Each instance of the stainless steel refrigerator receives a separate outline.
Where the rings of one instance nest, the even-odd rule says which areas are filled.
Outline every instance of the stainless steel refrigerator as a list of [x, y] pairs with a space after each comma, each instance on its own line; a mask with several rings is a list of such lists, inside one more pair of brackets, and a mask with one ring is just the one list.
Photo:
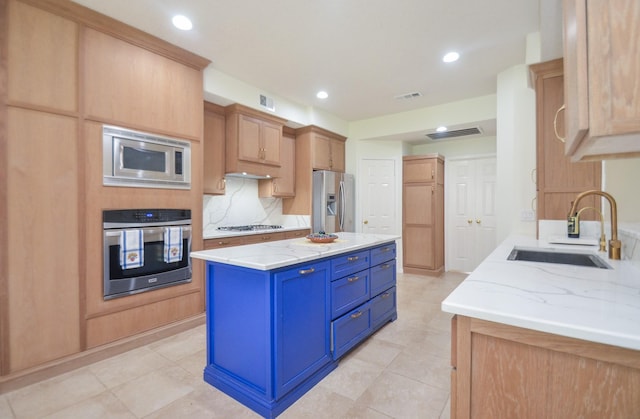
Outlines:
[[326, 171], [313, 171], [313, 200], [311, 226], [314, 233], [321, 231], [328, 233], [333, 233], [342, 231], [349, 232], [355, 232], [355, 180], [353, 175], [338, 172]]

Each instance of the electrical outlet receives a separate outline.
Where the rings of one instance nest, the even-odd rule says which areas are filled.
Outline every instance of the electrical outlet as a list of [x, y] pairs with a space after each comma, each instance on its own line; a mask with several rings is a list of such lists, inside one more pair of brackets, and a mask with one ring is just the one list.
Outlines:
[[521, 221], [535, 221], [535, 211], [530, 209], [528, 210], [522, 210], [521, 213], [520, 217]]

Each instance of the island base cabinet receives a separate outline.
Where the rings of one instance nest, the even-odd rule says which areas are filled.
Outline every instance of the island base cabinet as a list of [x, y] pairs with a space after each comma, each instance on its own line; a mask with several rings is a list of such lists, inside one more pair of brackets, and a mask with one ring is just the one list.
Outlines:
[[578, 418], [638, 418], [640, 414], [640, 352], [632, 350], [596, 343], [461, 316], [457, 316], [452, 332], [452, 418]]
[[337, 360], [343, 355], [369, 335], [372, 329], [371, 320], [371, 303], [367, 302], [356, 309], [348, 313], [332, 322], [333, 358]]
[[373, 299], [371, 301], [371, 315], [372, 331], [375, 331], [388, 321], [393, 321], [397, 319], [396, 288], [394, 285], [393, 287], [385, 291]]

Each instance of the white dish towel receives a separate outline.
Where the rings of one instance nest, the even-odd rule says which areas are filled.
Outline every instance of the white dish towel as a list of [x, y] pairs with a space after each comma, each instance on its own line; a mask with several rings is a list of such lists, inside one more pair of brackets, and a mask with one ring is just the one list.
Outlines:
[[182, 227], [166, 227], [164, 235], [164, 262], [169, 263], [178, 262], [182, 260], [183, 246]]
[[137, 268], [144, 265], [144, 246], [143, 231], [139, 228], [134, 230], [123, 230], [120, 235], [120, 264], [123, 269]]

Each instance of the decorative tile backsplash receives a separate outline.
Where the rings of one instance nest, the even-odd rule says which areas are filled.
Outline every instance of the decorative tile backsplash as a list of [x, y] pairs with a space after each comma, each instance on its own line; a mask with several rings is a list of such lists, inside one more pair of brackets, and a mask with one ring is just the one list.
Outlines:
[[258, 180], [252, 179], [227, 176], [226, 181], [226, 195], [205, 195], [203, 205], [203, 223], [205, 236], [214, 233], [217, 227], [225, 226], [258, 224], [281, 225], [285, 227], [291, 227], [310, 228], [310, 216], [294, 215], [282, 215], [282, 198], [259, 198], [258, 193]]

